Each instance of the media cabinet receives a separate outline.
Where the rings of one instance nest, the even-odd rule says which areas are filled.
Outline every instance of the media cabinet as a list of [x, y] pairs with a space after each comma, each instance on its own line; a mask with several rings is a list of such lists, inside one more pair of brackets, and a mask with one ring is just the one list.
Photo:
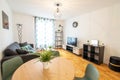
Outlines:
[[82, 55], [80, 53], [80, 49], [77, 47], [70, 45], [63, 45], [63, 49], [64, 49], [73, 53], [77, 55]]

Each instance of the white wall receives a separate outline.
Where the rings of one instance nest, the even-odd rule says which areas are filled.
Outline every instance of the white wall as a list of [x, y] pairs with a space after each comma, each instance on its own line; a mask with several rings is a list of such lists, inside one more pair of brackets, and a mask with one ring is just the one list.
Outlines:
[[17, 25], [15, 24], [22, 24], [22, 42], [26, 42], [35, 44], [35, 38], [34, 34], [35, 36], [34, 31], [34, 17], [29, 15], [18, 13], [14, 13], [14, 17], [13, 15], [14, 19], [14, 32], [15, 30], [14, 38], [18, 43], [19, 41], [18, 40], [18, 36]]
[[[100, 44], [104, 43], [105, 45], [104, 59], [104, 63], [108, 63], [110, 55], [111, 56], [120, 56], [120, 48], [119, 50], [120, 46], [119, 47], [120, 43], [120, 36], [119, 38], [120, 30], [120, 3], [119, 5], [115, 5], [110, 7], [108, 7], [85, 14], [79, 16], [68, 20], [66, 20], [66, 26], [64, 28], [64, 41], [66, 41], [66, 37], [69, 36], [73, 36], [78, 38], [79, 40], [78, 46], [81, 47], [84, 45], [82, 44], [87, 42], [87, 40], [91, 40], [96, 39], [100, 41]], [[78, 21], [78, 25], [79, 24], [77, 28], [73, 28], [72, 25], [73, 21]]]
[[56, 20], [55, 25], [57, 31], [59, 27], [60, 24], [62, 27], [64, 27], [65, 23], [64, 22], [66, 21], [62, 20]]
[[[13, 35], [12, 22], [12, 12], [10, 8], [9, 7], [8, 2], [7, 4], [6, 0], [0, 0], [0, 60], [2, 57], [2, 52], [7, 46], [13, 42], [14, 42]], [[3, 29], [2, 24], [2, 11], [3, 11], [8, 15], [9, 21], [9, 29]], [[0, 80], [3, 80], [1, 78], [1, 74], [0, 76]]]
[[[14, 39], [19, 42], [18, 39], [18, 33], [16, 24], [23, 24], [23, 25], [22, 28], [23, 26], [22, 31], [22, 42], [27, 42], [35, 44], [35, 30], [34, 17], [33, 16], [20, 13], [15, 13], [14, 11], [14, 28], [15, 34], [14, 35]], [[60, 23], [63, 27], [64, 25], [64, 21], [62, 20], [57, 20], [55, 24], [56, 28], [54, 29], [58, 29], [57, 28]]]
[[[13, 30], [12, 27], [13, 29], [12, 24], [13, 24], [12, 19], [12, 12], [10, 8], [9, 7], [9, 6], [5, 0], [0, 0], [0, 59], [1, 57], [1, 53], [4, 49], [6, 47], [13, 42], [14, 42], [13, 37]], [[2, 11], [3, 11], [8, 15], [9, 21], [9, 29], [3, 29], [2, 24]]]

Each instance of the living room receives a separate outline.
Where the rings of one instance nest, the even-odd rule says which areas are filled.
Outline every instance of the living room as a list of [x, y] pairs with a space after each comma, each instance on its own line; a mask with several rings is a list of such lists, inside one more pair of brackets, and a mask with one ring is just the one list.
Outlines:
[[[63, 17], [65, 16], [69, 18], [65, 19], [58, 20], [57, 25], [57, 27], [60, 23], [63, 27], [63, 44], [66, 45], [67, 45], [67, 37], [77, 37], [77, 47], [81, 49], [83, 48], [83, 44], [87, 43], [88, 39], [89, 41], [94, 40], [99, 40], [99, 45], [104, 45], [105, 49], [104, 50], [104, 59], [103, 63], [108, 65], [109, 63], [110, 56], [115, 56], [120, 57], [120, 48], [119, 50], [120, 39], [118, 34], [120, 34], [120, 27], [119, 29], [120, 21], [119, 23], [120, 19], [120, 1], [118, 0], [101, 0], [97, 1], [91, 0], [90, 1], [78, 0], [75, 2], [74, 0], [66, 1], [61, 0], [62, 5], [60, 7], [68, 9], [68, 13], [66, 14], [62, 14], [62, 18]], [[0, 20], [0, 59], [2, 59], [2, 53], [5, 48], [12, 43], [17, 41], [18, 43], [19, 41], [18, 36], [17, 25], [15, 24], [22, 24], [22, 42], [27, 42], [31, 43], [35, 45], [35, 25], [34, 16], [49, 18], [50, 15], [46, 13], [48, 12], [43, 13], [38, 9], [38, 13], [34, 14], [34, 15], [31, 13], [29, 12], [35, 12], [33, 8], [31, 7], [29, 10], [29, 1], [27, 0], [24, 2], [24, 0], [20, 1], [16, 0], [1, 0], [0, 3], [0, 12], [1, 10]], [[3, 11], [7, 14], [9, 21], [9, 29], [5, 29], [3, 28], [2, 19], [2, 11]], [[55, 8], [56, 10], [55, 2], [57, 1], [52, 1], [44, 0], [47, 2], [43, 4], [52, 9], [48, 4], [52, 5], [54, 7], [53, 11], [53, 13]], [[120, 73], [118, 72], [112, 72], [119, 76], [114, 78], [109, 78], [103, 79], [101, 80], [119, 80], [119, 77]], [[42, 3], [42, 1], [37, 1], [33, 3], [32, 0], [31, 1], [31, 3], [35, 4], [33, 5], [38, 5]], [[73, 27], [73, 22], [77, 22], [77, 27]], [[67, 5], [67, 4], [71, 6], [68, 7], [63, 7]], [[21, 4], [23, 6], [20, 6], [20, 2], [25, 4]], [[70, 10], [75, 13], [70, 13], [69, 10]], [[63, 12], [61, 9], [61, 13], [64, 13], [64, 9]], [[79, 58], [79, 56], [74, 55], [74, 56]], [[80, 6], [80, 7], [77, 6], [82, 5], [85, 7]], [[24, 12], [23, 14], [22, 10], [23, 8]], [[39, 7], [33, 6], [36, 8], [38, 8]], [[69, 13], [70, 17], [67, 16]], [[74, 12], [77, 10], [78, 12]], [[99, 64], [97, 68], [100, 66]], [[45, 6], [44, 12], [45, 8], [47, 10]], [[73, 11], [71, 10], [72, 8], [73, 10]], [[81, 13], [78, 13], [80, 12], [81, 10]], [[48, 16], [44, 16], [47, 15], [49, 15]]]

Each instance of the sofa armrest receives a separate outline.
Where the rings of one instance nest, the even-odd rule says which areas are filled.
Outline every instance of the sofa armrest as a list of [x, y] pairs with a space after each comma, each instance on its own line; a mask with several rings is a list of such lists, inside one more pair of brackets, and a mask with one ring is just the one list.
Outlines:
[[8, 60], [17, 56], [18, 56], [17, 54], [16, 56], [12, 56], [4, 57], [1, 59], [1, 74], [2, 72], [2, 66], [4, 62]]
[[[9, 56], [7, 57], [3, 57], [1, 60], [1, 64], [2, 66], [3, 62], [12, 58], [16, 56]], [[20, 55], [15, 55], [18, 56]]]
[[24, 54], [22, 55], [10, 56], [2, 58], [1, 61], [1, 66], [3, 62], [14, 57], [19, 56], [23, 59], [23, 62], [26, 62], [32, 59], [39, 57], [38, 55], [34, 54]]
[[23, 55], [19, 55], [13, 56], [5, 57], [1, 59], [1, 73], [2, 71], [2, 65], [5, 61], [17, 56], [20, 56], [22, 59], [24, 63], [32, 59], [39, 57], [38, 55], [34, 54], [26, 54], [28, 55], [25, 54]]

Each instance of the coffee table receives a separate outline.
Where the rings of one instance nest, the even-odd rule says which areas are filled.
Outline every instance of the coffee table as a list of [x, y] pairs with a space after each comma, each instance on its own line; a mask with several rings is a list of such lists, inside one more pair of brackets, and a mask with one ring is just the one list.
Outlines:
[[43, 69], [43, 67], [42, 62], [38, 61], [38, 59], [34, 59], [25, 63], [16, 70], [12, 77], [12, 80], [73, 80], [75, 72], [74, 69], [74, 67], [70, 61], [66, 59], [61, 57], [56, 57], [58, 58], [54, 58], [53, 61], [52, 59], [49, 65], [49, 69]]

